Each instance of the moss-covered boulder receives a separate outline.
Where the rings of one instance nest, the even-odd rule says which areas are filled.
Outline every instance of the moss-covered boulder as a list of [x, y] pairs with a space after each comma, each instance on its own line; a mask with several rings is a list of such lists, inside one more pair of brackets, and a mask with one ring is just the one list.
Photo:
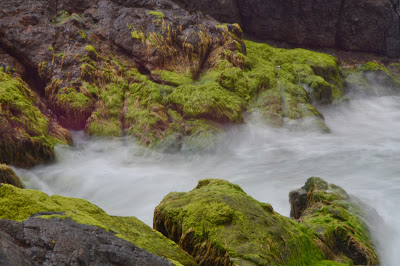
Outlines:
[[134, 217], [124, 217], [110, 216], [98, 207], [85, 200], [64, 197], [55, 195], [51, 196], [35, 190], [20, 189], [10, 185], [5, 184], [1, 184], [0, 191], [0, 219], [7, 219], [17, 221], [23, 221], [32, 216], [49, 219], [54, 218], [70, 218], [78, 223], [96, 226], [113, 233], [117, 236], [130, 242], [141, 248], [145, 249], [149, 252], [159, 256], [167, 258], [185, 265], [197, 265], [192, 257], [182, 250], [173, 242], [165, 237], [160, 233], [152, 229]]
[[59, 126], [50, 116], [43, 114], [39, 108], [40, 104], [40, 99], [18, 76], [14, 76], [4, 73], [0, 68], [0, 162], [24, 167], [28, 167], [54, 159], [54, 144], [58, 143], [69, 144], [73, 142], [69, 131]]
[[371, 265], [380, 264], [367, 226], [363, 221], [364, 217], [361, 207], [341, 188], [333, 184], [329, 184], [320, 178], [314, 177], [310, 177], [301, 189], [290, 192], [289, 196], [291, 205], [291, 216], [299, 221], [308, 228], [325, 244], [328, 249], [326, 252], [330, 259], [334, 259], [338, 261], [351, 261], [356, 265]]
[[20, 179], [13, 170], [12, 168], [5, 164], [1, 164], [0, 162], [0, 183], [8, 184], [21, 188], [23, 188], [23, 185]]
[[195, 189], [187, 193], [169, 193], [155, 210], [153, 227], [176, 242], [202, 265], [311, 265], [326, 258], [320, 248], [322, 244], [320, 239], [313, 235], [306, 227], [299, 223], [276, 213], [269, 204], [261, 203], [248, 196], [239, 186], [223, 180], [213, 179], [201, 180]]
[[346, 84], [350, 92], [358, 93], [358, 94], [370, 96], [393, 94], [394, 93], [399, 92], [400, 86], [400, 70], [398, 64], [386, 65], [373, 61], [367, 63], [358, 65], [343, 65], [343, 71], [345, 78]]

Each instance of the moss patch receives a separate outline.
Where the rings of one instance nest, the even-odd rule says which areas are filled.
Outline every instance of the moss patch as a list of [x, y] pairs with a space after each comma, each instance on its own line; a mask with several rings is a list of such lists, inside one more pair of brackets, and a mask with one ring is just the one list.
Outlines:
[[[103, 210], [87, 201], [79, 199], [62, 197], [56, 195], [51, 197], [46, 194], [39, 191], [31, 190], [22, 190], [12, 186], [3, 184], [0, 188], [0, 219], [8, 219], [18, 221], [22, 221], [27, 219], [32, 215], [39, 213], [43, 213], [39, 218], [50, 218], [54, 217], [63, 218], [68, 217], [72, 218], [75, 222], [100, 227], [106, 230], [114, 233], [119, 237], [131, 242], [141, 248], [145, 249], [151, 253], [177, 261], [184, 265], [196, 265], [191, 257], [180, 249], [177, 245], [149, 227], [134, 217], [120, 217], [107, 215]], [[64, 214], [46, 214], [43, 212], [55, 212]]]
[[320, 239], [324, 242], [329, 249], [326, 253], [332, 257], [350, 261], [357, 265], [362, 265], [379, 264], [379, 261], [368, 229], [361, 219], [362, 211], [359, 206], [353, 202], [345, 191], [341, 188], [333, 184], [329, 184], [321, 179], [316, 177], [309, 178], [303, 188], [290, 193], [293, 214], [293, 208], [298, 208], [295, 202], [303, 202], [301, 211], [299, 211], [301, 223], [307, 227]]
[[11, 76], [5, 73], [0, 70], [0, 122], [1, 126], [0, 135], [0, 161], [6, 163], [24, 167], [29, 167], [44, 162], [48, 161], [54, 158], [54, 143], [68, 143], [70, 138], [70, 133], [54, 125], [50, 119], [43, 115], [37, 106], [37, 97], [20, 78]]
[[310, 265], [326, 258], [318, 246], [319, 241], [302, 225], [274, 212], [270, 205], [261, 203], [246, 195], [240, 187], [223, 180], [208, 179], [200, 181], [195, 189], [187, 193], [169, 193], [155, 210], [154, 228], [158, 230], [176, 242], [184, 249], [194, 256], [199, 264], [215, 265], [219, 264], [232, 265]]
[[23, 185], [21, 181], [14, 171], [8, 166], [4, 164], [0, 164], [0, 183], [1, 183], [9, 184], [20, 188], [23, 188]]

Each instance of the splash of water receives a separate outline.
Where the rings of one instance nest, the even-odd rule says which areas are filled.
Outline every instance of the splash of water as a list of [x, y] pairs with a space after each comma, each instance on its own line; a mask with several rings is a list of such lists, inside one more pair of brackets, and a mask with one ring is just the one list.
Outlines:
[[80, 132], [74, 132], [75, 147], [60, 146], [56, 148], [57, 162], [50, 165], [40, 166], [28, 171], [20, 169], [15, 169], [29, 187], [39, 189], [47, 193], [83, 198], [97, 204], [110, 214], [137, 217], [151, 226], [154, 207], [171, 191], [189, 191], [195, 187], [199, 179], [210, 178], [222, 178], [238, 184], [250, 195], [260, 201], [271, 203], [276, 211], [285, 215], [289, 214], [288, 192], [302, 186], [309, 176], [320, 176], [329, 182], [342, 186], [347, 192], [356, 196], [375, 208], [384, 221], [384, 224], [374, 224], [374, 233], [378, 241], [378, 249], [384, 265], [397, 265], [397, 254], [400, 249], [400, 213], [398, 209], [400, 203], [400, 96], [384, 96], [361, 99], [323, 109], [327, 125], [333, 130], [329, 134], [317, 132], [291, 130], [286, 128], [272, 128], [254, 121], [230, 130], [226, 138], [215, 154], [202, 155], [186, 158], [182, 155], [165, 155], [143, 149], [136, 145], [132, 139], [89, 139]]

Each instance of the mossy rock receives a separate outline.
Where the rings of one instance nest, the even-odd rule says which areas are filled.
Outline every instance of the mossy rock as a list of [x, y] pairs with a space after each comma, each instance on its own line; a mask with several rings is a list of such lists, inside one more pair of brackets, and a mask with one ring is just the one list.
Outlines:
[[297, 219], [304, 225], [310, 229], [318, 238], [322, 240], [329, 250], [325, 253], [330, 254], [330, 258], [339, 258], [342, 260], [348, 260], [357, 265], [371, 265], [380, 264], [367, 226], [363, 221], [364, 217], [362, 217], [363, 212], [360, 206], [354, 201], [349, 196], [343, 189], [333, 184], [329, 184], [325, 181], [316, 177], [310, 177], [301, 189], [291, 192], [289, 196], [292, 208], [291, 211], [291, 216]]
[[59, 143], [70, 144], [72, 140], [70, 133], [66, 130], [57, 125], [55, 121], [41, 113], [37, 104], [39, 97], [18, 77], [7, 74], [0, 70], [0, 161], [4, 163], [10, 164], [22, 167], [30, 167], [54, 159], [54, 144]]
[[244, 103], [241, 99], [231, 92], [224, 89], [217, 83], [210, 83], [212, 82], [198, 86], [194, 85], [183, 85], [175, 89], [168, 98], [170, 102], [174, 105], [176, 109], [182, 112], [184, 118], [191, 119], [207, 119], [219, 122], [243, 122], [242, 112], [244, 111]]
[[178, 262], [183, 265], [197, 265], [192, 257], [178, 247], [175, 243], [168, 239], [158, 232], [152, 229], [134, 217], [124, 217], [110, 216], [98, 207], [85, 200], [73, 198], [69, 198], [55, 195], [51, 196], [39, 191], [25, 189], [23, 190], [7, 184], [2, 184], [0, 188], [0, 219], [7, 219], [17, 221], [23, 221], [32, 216], [48, 219], [55, 218], [70, 218], [78, 223], [96, 226], [112, 232], [117, 236], [130, 242], [141, 248], [145, 249], [151, 253]]
[[9, 184], [15, 186], [19, 188], [23, 188], [23, 185], [20, 179], [12, 169], [12, 168], [5, 164], [0, 164], [0, 185], [1, 183], [5, 184]]
[[259, 202], [247, 195], [239, 186], [223, 180], [214, 179], [200, 180], [198, 186], [193, 190], [187, 193], [169, 193], [155, 210], [153, 227], [176, 242], [202, 265], [312, 265], [327, 258], [320, 248], [320, 240], [315, 236], [304, 226], [273, 211], [271, 205]]
[[326, 129], [323, 120], [323, 116], [313, 104], [329, 104], [343, 97], [344, 89], [343, 81], [341, 71], [335, 58], [331, 56], [324, 54], [301, 49], [295, 49], [291, 50], [272, 47], [266, 44], [245, 41], [250, 70], [246, 72], [251, 77], [253, 73], [272, 73], [268, 77], [268, 82], [269, 86], [264, 86], [259, 89], [259, 93], [249, 105], [250, 112], [259, 111], [264, 119], [274, 125], [282, 125], [293, 120], [301, 120], [309, 117], [316, 118], [317, 126]]
[[359, 65], [351, 66], [347, 66], [343, 68], [343, 73], [344, 73], [347, 86], [350, 92], [354, 92], [363, 94], [368, 96], [383, 95], [393, 94], [398, 92], [400, 88], [400, 75], [396, 68], [392, 65], [387, 67], [376, 62], [368, 62], [368, 63]]

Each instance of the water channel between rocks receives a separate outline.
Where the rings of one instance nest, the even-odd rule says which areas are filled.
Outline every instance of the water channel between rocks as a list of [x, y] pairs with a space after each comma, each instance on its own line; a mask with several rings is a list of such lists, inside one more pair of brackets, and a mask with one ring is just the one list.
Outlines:
[[360, 99], [321, 109], [331, 133], [325, 133], [269, 127], [253, 119], [244, 126], [238, 126], [229, 130], [225, 139], [215, 154], [199, 155], [191, 156], [164, 154], [149, 151], [140, 147], [131, 139], [118, 139], [112, 140], [90, 139], [81, 132], [73, 133], [75, 145], [71, 147], [60, 146], [56, 147], [57, 159], [55, 163], [28, 170], [15, 169], [28, 187], [41, 190], [51, 195], [55, 194], [86, 199], [99, 206], [112, 215], [135, 216], [151, 226], [154, 209], [166, 194], [173, 191], [189, 191], [196, 186], [198, 180], [206, 178], [222, 178], [240, 185], [246, 193], [260, 201], [271, 203], [275, 210], [283, 215], [288, 216], [290, 211], [288, 200], [289, 191], [301, 187], [309, 176], [319, 176], [330, 182], [343, 187], [347, 192], [356, 196], [375, 208], [385, 223], [374, 224], [374, 234], [378, 242], [378, 249], [383, 265], [397, 265], [400, 243], [400, 96], [382, 96]]

